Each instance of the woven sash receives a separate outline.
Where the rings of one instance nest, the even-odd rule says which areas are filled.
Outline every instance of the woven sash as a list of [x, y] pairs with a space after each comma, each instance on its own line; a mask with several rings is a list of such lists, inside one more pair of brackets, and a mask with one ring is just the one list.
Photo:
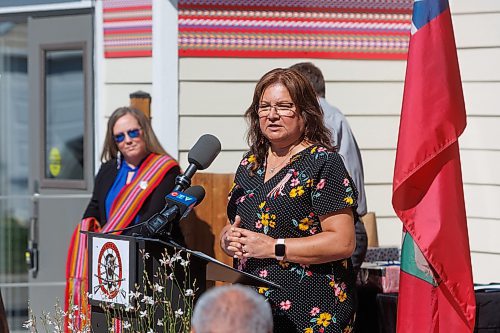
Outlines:
[[[107, 232], [125, 228], [133, 221], [145, 201], [162, 180], [168, 171], [178, 163], [170, 157], [154, 154], [150, 154], [142, 164], [133, 181], [123, 187], [113, 202], [110, 212], [108, 221], [102, 229], [95, 218], [84, 218], [74, 231], [68, 251], [66, 267], [65, 311], [76, 315], [68, 320], [68, 314], [65, 318], [65, 332], [78, 331], [89, 323], [84, 321], [90, 318], [90, 310], [87, 303], [88, 253], [87, 248], [87, 235], [80, 231]], [[75, 306], [75, 310], [71, 311], [70, 306]]]

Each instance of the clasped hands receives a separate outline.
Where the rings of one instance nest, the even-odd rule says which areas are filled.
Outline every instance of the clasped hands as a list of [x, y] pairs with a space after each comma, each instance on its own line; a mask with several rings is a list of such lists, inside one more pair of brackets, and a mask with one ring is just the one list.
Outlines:
[[241, 218], [237, 215], [235, 218], [235, 222], [230, 227], [223, 236], [224, 237], [223, 242], [227, 254], [231, 255], [235, 258], [241, 259], [246, 258], [274, 258], [274, 249], [275, 239], [271, 238], [271, 237], [261, 233], [257, 233], [240, 227], [241, 223]]

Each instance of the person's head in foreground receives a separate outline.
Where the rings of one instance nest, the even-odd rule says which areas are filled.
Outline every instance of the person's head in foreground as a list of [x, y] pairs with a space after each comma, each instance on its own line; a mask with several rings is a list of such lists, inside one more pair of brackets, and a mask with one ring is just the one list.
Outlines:
[[191, 332], [196, 333], [271, 333], [273, 330], [273, 320], [270, 306], [263, 297], [251, 288], [236, 284], [227, 286], [215, 287], [202, 294], [195, 306], [192, 318]]

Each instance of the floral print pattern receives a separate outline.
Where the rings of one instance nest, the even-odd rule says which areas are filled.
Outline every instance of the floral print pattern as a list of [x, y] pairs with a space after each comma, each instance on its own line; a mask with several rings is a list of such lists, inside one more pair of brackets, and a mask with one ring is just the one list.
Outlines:
[[[236, 215], [241, 215], [242, 227], [275, 238], [288, 238], [307, 237], [322, 232], [320, 216], [349, 207], [355, 210], [357, 193], [339, 155], [319, 145], [314, 145], [292, 156], [289, 163], [268, 180], [264, 182], [265, 166], [251, 172], [256, 157], [248, 153], [242, 160], [236, 174], [228, 205], [228, 216], [232, 222]], [[275, 332], [304, 332], [313, 333], [322, 332], [349, 333], [352, 329], [355, 316], [354, 307], [354, 275], [350, 258], [323, 264], [302, 265], [285, 260], [248, 258], [234, 261], [235, 267], [280, 285], [282, 289], [257, 288], [258, 292], [268, 300], [273, 310]]]

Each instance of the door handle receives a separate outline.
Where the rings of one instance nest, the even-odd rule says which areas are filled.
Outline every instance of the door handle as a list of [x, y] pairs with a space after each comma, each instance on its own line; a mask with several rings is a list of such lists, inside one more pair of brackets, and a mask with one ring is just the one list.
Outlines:
[[37, 277], [39, 266], [38, 234], [38, 227], [39, 205], [39, 197], [38, 182], [35, 182], [35, 187], [32, 199], [32, 215], [30, 219], [30, 226], [29, 235], [28, 246], [25, 252], [25, 259], [28, 269], [34, 279]]

